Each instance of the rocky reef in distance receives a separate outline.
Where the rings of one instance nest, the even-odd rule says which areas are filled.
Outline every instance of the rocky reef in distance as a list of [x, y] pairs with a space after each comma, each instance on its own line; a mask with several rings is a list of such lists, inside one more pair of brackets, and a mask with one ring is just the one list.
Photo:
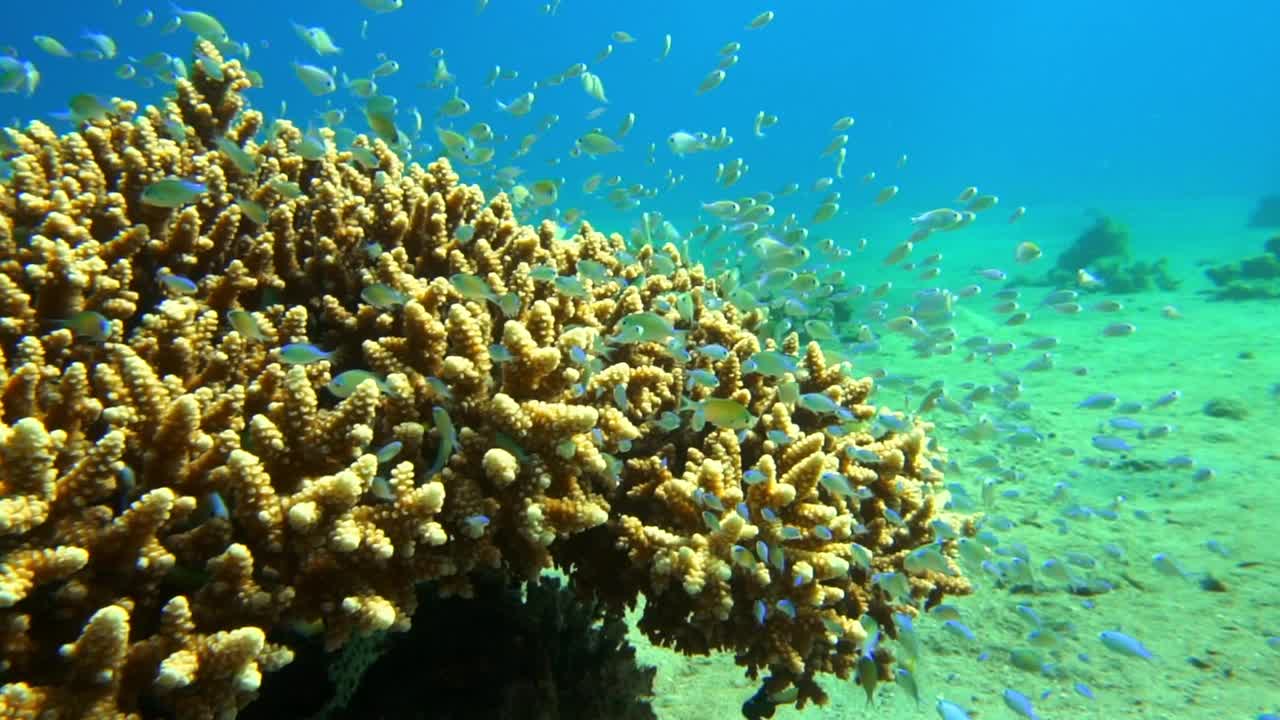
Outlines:
[[1264, 241], [1264, 253], [1207, 268], [1205, 273], [1216, 287], [1209, 295], [1215, 300], [1236, 301], [1280, 298], [1280, 233]]

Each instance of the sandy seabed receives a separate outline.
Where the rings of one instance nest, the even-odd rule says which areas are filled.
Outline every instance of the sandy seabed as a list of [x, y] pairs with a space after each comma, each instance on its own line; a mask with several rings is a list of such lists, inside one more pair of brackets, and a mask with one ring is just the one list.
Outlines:
[[[1017, 419], [994, 405], [979, 405], [968, 419], [934, 410], [935, 433], [963, 470], [946, 476], [980, 499], [983, 471], [966, 467], [973, 459], [991, 453], [1026, 478], [1000, 485], [995, 505], [977, 511], [1011, 520], [1014, 527], [997, 533], [1003, 546], [1021, 542], [1029, 551], [1037, 582], [1033, 593], [1013, 593], [979, 570], [971, 569], [977, 588], [971, 597], [949, 599], [978, 638], [972, 643], [944, 632], [939, 621], [925, 616], [916, 623], [924, 651], [917, 670], [920, 704], [889, 683], [881, 686], [870, 703], [855, 682], [823, 678], [832, 702], [824, 708], [779, 707], [776, 718], [933, 718], [938, 696], [968, 708], [974, 718], [1019, 718], [1000, 697], [1008, 687], [1033, 698], [1039, 718], [1251, 719], [1264, 712], [1280, 712], [1280, 641], [1267, 645], [1280, 631], [1280, 396], [1280, 301], [1212, 302], [1203, 291], [1211, 288], [1197, 261], [1225, 262], [1261, 252], [1262, 233], [1235, 232], [1229, 243], [1196, 241], [1216, 232], [1211, 215], [1149, 217], [1134, 247], [1163, 247], [1183, 285], [1178, 291], [1128, 295], [1092, 294], [1082, 304], [1115, 298], [1126, 305], [1120, 313], [1065, 316], [1036, 306], [1049, 287], [1023, 287], [1021, 303], [1034, 314], [1031, 322], [1010, 329], [991, 310], [990, 292], [962, 305], [955, 324], [961, 338], [984, 334], [1024, 345], [1037, 336], [1055, 335], [1054, 369], [1035, 373], [1020, 369], [1041, 352], [1024, 348], [990, 363], [965, 361], [963, 352], [917, 360], [904, 339], [887, 339], [880, 353], [856, 359], [859, 373], [879, 368], [943, 381], [959, 396], [962, 383], [997, 384], [1001, 371], [1020, 375], [1031, 411]], [[640, 661], [658, 666], [654, 706], [662, 720], [732, 720], [755, 689], [728, 655], [688, 658], [652, 646], [634, 632]], [[1076, 403], [1093, 393], [1108, 392], [1146, 405], [1174, 388], [1183, 392], [1177, 403], [1131, 414], [1146, 426], [1171, 424], [1176, 430], [1158, 440], [1104, 427], [1117, 411], [1077, 409]], [[1071, 551], [1097, 559], [1096, 569], [1071, 568], [1076, 577], [1107, 579], [1115, 590], [1083, 598], [1037, 570], [1042, 562]], [[1057, 647], [1041, 650], [1054, 675], [1021, 670], [1010, 663], [1010, 649], [1030, 647], [1025, 637], [1033, 627], [1014, 607], [1028, 604], [1059, 637]], [[1045, 437], [1039, 445], [1016, 448], [997, 439], [974, 444], [960, 432], [983, 412], [999, 422], [1028, 424]], [[1121, 630], [1141, 640], [1156, 655], [1152, 661], [1117, 655], [1097, 640], [1103, 630]], [[958, 287], [966, 271], [984, 264], [981, 246], [971, 241], [952, 264], [948, 287]], [[1125, 437], [1136, 449], [1123, 455], [1094, 450], [1089, 439], [1101, 433]], [[1213, 399], [1237, 400], [1248, 412], [1243, 419], [1211, 417], [1203, 409]], [[1086, 221], [1077, 216], [1047, 239], [1045, 264]], [[1116, 519], [1065, 517], [1070, 504], [1116, 510]], [[1130, 337], [1103, 338], [1101, 328], [1116, 321], [1133, 322], [1139, 330]], [[1163, 575], [1151, 560], [1156, 553], [1167, 554], [1186, 575]], [[892, 407], [903, 407], [901, 391], [881, 390], [875, 398]], [[1164, 461], [1183, 454], [1195, 458], [1195, 469], [1168, 468]], [[1070, 499], [1050, 502], [1056, 482], [1070, 483]], [[1151, 469], [1139, 471], [1115, 467], [1125, 459], [1148, 461]], [[1206, 574], [1221, 584], [1220, 592], [1201, 588]], [[1181, 320], [1162, 316], [1166, 304], [1178, 308]], [[1211, 479], [1192, 479], [1198, 468], [1213, 468]], [[1124, 550], [1118, 559], [1102, 549], [1109, 543]], [[1073, 687], [1085, 683], [1095, 696], [1087, 699]], [[1211, 539], [1226, 549], [1226, 556], [1205, 546]], [[1112, 467], [1098, 467], [1088, 459], [1109, 460]]]

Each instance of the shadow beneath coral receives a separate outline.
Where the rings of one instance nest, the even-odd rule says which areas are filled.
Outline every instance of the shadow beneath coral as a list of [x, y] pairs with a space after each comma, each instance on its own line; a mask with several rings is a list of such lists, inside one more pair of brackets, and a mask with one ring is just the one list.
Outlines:
[[[606, 718], [621, 720], [654, 720], [650, 706], [654, 669], [635, 665], [634, 649], [626, 642], [626, 627], [621, 618], [606, 616], [601, 605], [581, 602], [556, 578], [542, 577], [522, 594], [519, 587], [493, 579], [477, 581], [474, 598], [441, 598], [432, 585], [418, 588], [419, 603], [411, 631], [355, 641], [338, 654], [320, 655], [319, 675], [314, 651], [303, 648], [291, 677], [289, 668], [268, 678], [262, 697], [243, 711], [241, 718], [311, 717], [339, 720], [579, 720]], [[359, 682], [344, 708], [331, 700], [345, 682]]]

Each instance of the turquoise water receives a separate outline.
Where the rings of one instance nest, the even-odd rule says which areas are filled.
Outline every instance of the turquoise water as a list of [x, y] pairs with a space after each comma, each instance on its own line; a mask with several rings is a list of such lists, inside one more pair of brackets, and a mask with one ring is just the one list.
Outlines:
[[[483, 121], [497, 134], [495, 160], [461, 171], [488, 192], [513, 188], [495, 177], [502, 168], [520, 168], [519, 185], [553, 180], [560, 188], [556, 203], [527, 209], [528, 219], [586, 217], [599, 230], [631, 233], [649, 213], [670, 223], [670, 238], [715, 272], [737, 269], [744, 288], [778, 267], [757, 242], [805, 227], [803, 266], [832, 287], [814, 293], [759, 288], [747, 300], [774, 306], [772, 333], [806, 329], [805, 320], [829, 320], [837, 332], [823, 344], [865, 374], [915, 377], [914, 383], [881, 387], [875, 401], [914, 409], [935, 381], [959, 402], [978, 385], [1018, 386], [1021, 394], [925, 413], [954, 464], [947, 472], [1011, 554], [993, 554], [992, 563], [1023, 553], [1034, 571], [1030, 589], [974, 567], [975, 595], [955, 601], [977, 639], [964, 641], [922, 622], [921, 704], [886, 686], [872, 700], [876, 717], [932, 717], [939, 695], [985, 718], [1017, 717], [1000, 697], [1009, 688], [1032, 697], [1042, 718], [1251, 718], [1280, 709], [1280, 558], [1273, 542], [1279, 445], [1280, 301], [1210, 302], [1204, 267], [1264, 254], [1262, 243], [1280, 229], [1246, 225], [1259, 198], [1280, 191], [1280, 93], [1277, 89], [1279, 6], [1256, 2], [994, 3], [614, 3], [562, 0], [551, 13], [539, 2], [418, 2], [383, 15], [343, 2], [209, 4], [266, 83], [248, 95], [265, 114], [319, 127], [325, 111], [344, 110], [346, 126], [365, 133], [360, 101], [345, 87], [319, 98], [308, 93], [290, 66], [296, 60], [361, 78], [389, 58], [401, 66], [377, 86], [400, 101], [402, 131], [411, 107], [424, 118], [411, 152], [423, 164], [442, 152], [436, 127], [464, 132]], [[33, 93], [0, 94], [0, 120], [42, 119], [69, 130], [59, 115], [78, 92], [156, 102], [170, 87], [141, 61], [156, 51], [189, 58], [190, 31], [160, 32], [173, 13], [156, 4], [151, 25], [138, 27], [143, 3], [52, 0], [6, 9], [0, 53], [32, 62], [41, 75]], [[660, 718], [731, 718], [754, 689], [726, 657], [690, 660], [650, 647], [636, 634], [642, 660], [659, 665], [657, 707]], [[1177, 288], [1114, 293], [1118, 281], [1083, 289], [1073, 276], [1047, 277], [1057, 257], [1104, 215], [1127, 226], [1131, 263], [1165, 258]], [[983, 293], [955, 302], [954, 341], [934, 341], [926, 354], [888, 326], [924, 289], [960, 290], [975, 283]], [[936, 232], [891, 267], [882, 260], [916, 228], [910, 219], [936, 207], [966, 208], [957, 198], [971, 185], [1000, 199], [965, 228]], [[1009, 651], [1027, 646], [1026, 604], [1059, 636], [1038, 672], [1012, 666]], [[32, 35], [53, 35], [75, 55], [88, 48], [83, 29], [112, 35], [120, 50], [116, 58], [55, 57], [35, 46]], [[703, 203], [748, 198], [777, 210], [754, 230], [704, 211]], [[856, 717], [865, 710], [862, 689], [827, 678], [832, 705], [803, 711], [812, 717]], [[596, 128], [613, 137], [629, 112], [636, 120], [615, 154], [574, 157], [575, 142]], [[296, 36], [289, 21], [326, 28], [343, 52], [321, 58]], [[676, 156], [668, 147], [673, 133], [719, 135], [722, 127], [733, 143]], [[1148, 660], [1113, 654], [1097, 638], [1111, 629], [1139, 638], [1155, 655]], [[601, 78], [608, 103], [590, 98], [577, 78], [547, 82], [579, 61]], [[825, 150], [843, 116], [851, 116], [842, 178]], [[1082, 293], [1079, 314], [1040, 303], [1058, 288]], [[698, 84], [730, 54], [737, 57], [720, 86], [699, 95]], [[1237, 420], [1204, 413], [1212, 399], [1234, 400], [1247, 411]], [[749, 168], [732, 187], [717, 182], [716, 167], [740, 160]], [[536, 96], [529, 114], [516, 117], [498, 108], [528, 91]], [[1096, 435], [1121, 438], [1133, 448], [1120, 454], [1095, 448]], [[1079, 552], [1065, 581], [1042, 565]], [[471, 109], [454, 119], [438, 114], [455, 92]], [[1097, 392], [1117, 395], [1115, 408], [1078, 407]], [[1030, 240], [1044, 256], [1020, 265], [1014, 249]], [[860, 331], [880, 338], [878, 351], [855, 353]], [[835, 216], [815, 224], [814, 212], [839, 192]], [[437, 89], [429, 85], [441, 58], [454, 78]], [[1131, 323], [1137, 332], [1120, 338], [1103, 333], [1112, 323]], [[746, 29], [753, 17], [772, 8], [777, 16], [763, 28]], [[760, 111], [779, 119], [758, 136], [752, 124]], [[1112, 586], [1089, 597], [1068, 590], [1091, 582]], [[607, 192], [639, 184], [626, 202], [611, 202]], [[495, 65], [519, 74], [485, 85]], [[1009, 326], [1010, 301], [1032, 317]], [[512, 155], [529, 133], [538, 137], [526, 156]], [[973, 432], [984, 416], [996, 427], [989, 438]], [[1005, 340], [1019, 347], [1005, 356], [986, 349]], [[1044, 336], [1059, 339], [1050, 351], [1029, 347]], [[863, 292], [887, 281], [894, 285], [882, 298]], [[1118, 416], [1141, 423], [1142, 431], [1112, 425]], [[984, 503], [980, 488], [994, 476], [994, 498]], [[1181, 399], [1157, 408], [1156, 400], [1174, 389]], [[900, 190], [883, 204], [874, 200], [889, 185]], [[994, 268], [1008, 273], [1004, 282], [977, 273]], [[588, 194], [582, 185], [598, 174], [601, 188]], [[1052, 369], [1033, 367], [1049, 351]], [[1185, 454], [1195, 467], [1167, 464]], [[1205, 590], [1211, 576], [1226, 592]]]

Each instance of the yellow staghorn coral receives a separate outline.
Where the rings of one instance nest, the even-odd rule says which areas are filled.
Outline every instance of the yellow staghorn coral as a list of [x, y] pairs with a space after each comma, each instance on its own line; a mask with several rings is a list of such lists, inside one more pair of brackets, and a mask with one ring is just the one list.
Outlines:
[[[617, 610], [644, 597], [643, 631], [683, 652], [733, 651], [752, 676], [766, 669], [773, 692], [796, 686], [799, 703], [824, 700], [817, 673], [847, 677], [868, 643], [866, 616], [892, 635], [894, 612], [969, 589], [963, 577], [905, 570], [908, 553], [934, 540], [929, 523], [943, 501], [926, 423], [874, 428], [870, 380], [858, 380], [792, 335], [778, 345], [756, 338], [763, 312], [737, 310], [699, 266], [687, 266], [674, 247], [636, 249], [587, 225], [563, 239], [552, 224], [521, 226], [507, 197], [460, 184], [447, 161], [407, 166], [384, 142], [357, 138], [381, 163], [366, 170], [325, 136], [325, 156], [308, 161], [293, 151], [302, 133], [281, 121], [259, 142], [262, 119], [239, 95], [249, 84], [242, 67], [202, 41], [196, 71], [161, 108], [116, 101], [113, 114], [60, 137], [38, 121], [12, 132], [14, 177], [0, 189], [0, 549], [0, 716], [135, 718], [150, 708], [192, 719], [227, 717], [246, 705], [292, 653], [267, 638], [284, 627], [316, 628], [331, 649], [362, 635], [410, 627], [418, 582], [434, 581], [445, 594], [469, 595], [474, 574], [492, 570], [527, 579], [554, 565]], [[172, 210], [140, 201], [147, 186], [169, 176], [191, 178], [207, 188], [196, 200]], [[753, 353], [783, 351], [796, 366], [778, 378], [748, 368]], [[223, 137], [254, 159], [249, 173], [217, 147]], [[403, 301], [372, 304], [364, 293], [375, 285]], [[709, 407], [746, 412], [737, 430]], [[259, 225], [238, 201], [257, 202], [266, 212]], [[195, 292], [178, 292], [165, 277], [191, 278]], [[869, 568], [852, 555], [854, 541], [873, 553]], [[893, 656], [881, 647], [874, 658], [885, 678]], [[889, 574], [905, 577], [908, 593], [895, 594]], [[209, 61], [222, 67], [218, 81], [203, 72]], [[102, 321], [86, 333], [76, 317]]]

